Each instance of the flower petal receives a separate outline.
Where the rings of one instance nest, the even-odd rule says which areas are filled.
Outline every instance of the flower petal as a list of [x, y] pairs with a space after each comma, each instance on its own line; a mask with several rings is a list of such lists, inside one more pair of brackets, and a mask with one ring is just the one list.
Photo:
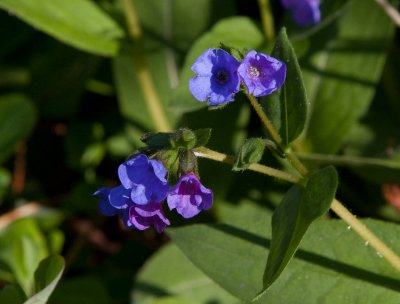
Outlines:
[[201, 54], [192, 65], [191, 70], [197, 74], [203, 76], [210, 76], [213, 65], [213, 61], [216, 56], [215, 48], [210, 48]]
[[100, 197], [98, 208], [101, 213], [106, 216], [112, 216], [116, 214], [117, 214], [117, 209], [111, 206], [109, 200], [109, 196], [110, 190], [106, 188], [100, 188], [102, 189], [98, 189], [93, 195], [99, 195]]
[[126, 189], [122, 186], [117, 186], [119, 187], [112, 188], [109, 195], [109, 202], [112, 207], [119, 209], [123, 209], [127, 208], [130, 203], [131, 205], [130, 194], [130, 190]]
[[189, 82], [189, 89], [191, 93], [195, 98], [201, 102], [203, 102], [207, 100], [211, 94], [211, 92], [212, 94], [210, 77], [197, 76], [195, 77], [190, 79]]

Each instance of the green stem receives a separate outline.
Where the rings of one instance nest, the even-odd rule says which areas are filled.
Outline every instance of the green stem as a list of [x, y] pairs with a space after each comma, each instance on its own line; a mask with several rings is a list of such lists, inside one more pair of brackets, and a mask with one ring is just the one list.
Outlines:
[[[337, 199], [333, 199], [330, 209], [335, 213], [345, 222], [364, 240], [392, 265], [396, 270], [400, 271], [400, 257], [383, 242], [359, 220], [341, 203]], [[259, 164], [251, 164], [248, 169], [254, 171], [281, 179], [293, 183], [298, 183], [301, 179], [301, 178], [279, 170]], [[195, 155], [199, 157], [205, 158], [229, 164], [234, 164], [234, 157], [204, 147], [195, 149]]]
[[260, 11], [261, 18], [263, 29], [267, 42], [270, 42], [274, 41], [275, 37], [274, 19], [272, 14], [270, 5], [269, 0], [258, 0]]
[[400, 271], [400, 257], [394, 252], [384, 243], [371, 231], [360, 221], [341, 203], [338, 200], [334, 199], [331, 205], [331, 210], [334, 212], [345, 222], [362, 238], [373, 248], [381, 255], [398, 271]]
[[[269, 133], [272, 138], [278, 146], [284, 150], [283, 146], [282, 148], [283, 141], [281, 137], [274, 127], [272, 123], [267, 116], [264, 111], [262, 107], [255, 97], [245, 92], [245, 93], [251, 104], [254, 109], [261, 120], [262, 123]], [[308, 170], [299, 160], [294, 154], [288, 152], [286, 155], [287, 158], [292, 165], [300, 174], [304, 176], [308, 174]]]
[[[296, 176], [277, 169], [259, 164], [252, 164], [247, 168], [250, 170], [264, 174], [270, 176], [283, 180], [293, 183], [298, 183], [302, 179]], [[195, 149], [195, 156], [205, 158], [221, 162], [228, 164], [234, 164], [234, 157], [232, 156], [221, 153], [204, 147]]]
[[[143, 91], [148, 109], [156, 128], [156, 131], [170, 131], [171, 127], [163, 110], [163, 107], [154, 85], [149, 68], [143, 55], [139, 52], [136, 52], [133, 57], [135, 69], [141, 87]], [[124, 11], [129, 33], [131, 37], [135, 42], [139, 42], [142, 37], [142, 31], [136, 11], [132, 0], [122, 0]]]

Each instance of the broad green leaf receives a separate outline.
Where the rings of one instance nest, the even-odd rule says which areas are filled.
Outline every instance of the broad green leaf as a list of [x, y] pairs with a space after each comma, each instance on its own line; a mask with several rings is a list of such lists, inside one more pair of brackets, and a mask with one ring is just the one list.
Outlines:
[[12, 94], [8, 95], [4, 95], [0, 96], [0, 163], [5, 161], [16, 148], [21, 141], [25, 140], [34, 127], [36, 120], [36, 112], [32, 103], [26, 96], [17, 94]]
[[328, 211], [331, 203], [335, 195], [338, 184], [338, 179], [336, 171], [333, 167], [328, 167], [318, 171], [310, 176], [305, 187], [299, 185], [295, 185], [287, 192], [279, 206], [275, 210], [272, 217], [272, 237], [270, 250], [264, 276], [264, 280], [265, 288], [267, 288], [276, 280], [292, 258], [300, 243], [311, 223]]
[[[113, 59], [113, 71], [117, 92], [120, 111], [129, 124], [140, 128], [142, 133], [149, 131], [157, 131], [156, 126], [155, 119], [151, 116], [146, 94], [156, 94], [164, 112], [169, 122], [173, 125], [176, 120], [176, 115], [167, 108], [166, 104], [172, 92], [171, 76], [169, 73], [165, 48], [162, 44], [158, 43], [147, 47], [145, 43], [142, 50], [134, 49], [133, 45], [127, 45], [118, 56]], [[155, 92], [146, 85], [147, 92], [144, 92], [139, 76], [143, 79], [146, 77], [145, 73], [144, 61], [148, 68]]]
[[386, 56], [386, 50], [393, 34], [394, 25], [382, 9], [377, 8], [373, 1], [351, 0], [343, 11], [343, 15], [334, 23], [315, 34], [310, 39], [309, 53], [301, 62], [307, 90], [311, 103], [311, 116], [307, 128], [306, 136], [304, 141], [305, 149], [317, 153], [334, 153], [338, 151], [352, 126], [364, 115], [368, 108], [375, 92], [375, 87], [380, 77]]
[[45, 258], [48, 254], [48, 250], [46, 240], [35, 221], [31, 219], [23, 219], [12, 223], [11, 225], [0, 231], [0, 262], [4, 263], [11, 271], [18, 283], [27, 295], [31, 294], [33, 287], [33, 275], [41, 260]]
[[61, 256], [57, 255], [53, 255], [48, 257], [41, 262], [35, 272], [35, 294], [27, 300], [24, 304], [46, 304], [50, 296], [55, 288], [57, 284], [60, 279], [64, 269], [64, 260]]
[[112, 302], [102, 278], [92, 276], [83, 275], [73, 278], [67, 279], [63, 279], [61, 283], [57, 287], [54, 291], [50, 298], [49, 303], [54, 304], [67, 304], [74, 303], [97, 304], [108, 304]]
[[235, 162], [233, 168], [236, 171], [243, 170], [249, 167], [250, 164], [257, 163], [261, 160], [266, 144], [265, 140], [261, 138], [250, 138], [245, 141], [241, 146], [236, 156]]
[[173, 109], [177, 111], [182, 112], [198, 109], [207, 105], [208, 104], [198, 102], [191, 94], [188, 87], [189, 79], [195, 76], [195, 75], [190, 68], [199, 55], [210, 48], [218, 48], [221, 42], [228, 46], [240, 49], [256, 49], [263, 43], [263, 35], [251, 20], [251, 19], [244, 17], [233, 17], [221, 20], [208, 32], [200, 37], [193, 45], [187, 55], [185, 61], [180, 77], [179, 83], [173, 94], [170, 104]]
[[298, 137], [302, 132], [306, 122], [308, 103], [302, 75], [296, 55], [292, 46], [287, 36], [285, 28], [280, 31], [273, 50], [271, 56], [285, 62], [287, 69], [286, 79], [282, 88], [276, 92], [268, 96], [261, 98], [260, 102], [275, 126], [282, 138], [285, 145], [287, 145]]
[[[146, 36], [153, 36], [152, 39], [157, 40], [161, 40], [169, 46], [167, 51], [171, 60], [169, 64], [172, 73], [174, 73], [173, 66], [170, 65], [175, 57], [179, 58], [180, 52], [186, 52], [196, 38], [197, 38], [215, 22], [225, 17], [236, 13], [235, 8], [236, 4], [235, 0], [222, 0], [218, 1], [210, 0], [198, 0], [194, 1], [180, 0], [169, 1], [149, 0], [144, 1], [135, 1], [134, 4], [144, 31]], [[179, 50], [179, 52], [171, 52], [174, 50]], [[199, 18], [199, 12], [201, 12], [201, 18]]]
[[6, 10], [10, 13], [15, 15], [31, 25], [60, 40], [77, 48], [100, 55], [111, 56], [115, 55], [118, 51], [119, 45], [118, 39], [122, 37], [123, 33], [119, 26], [93, 2], [88, 0], [71, 0], [67, 1], [61, 0], [44, 0], [40, 1], [22, 0], [0, 0], [0, 8]]
[[132, 303], [150, 304], [163, 303], [170, 297], [174, 297], [179, 298], [182, 303], [206, 304], [212, 301], [220, 303], [239, 303], [239, 301], [221, 288], [194, 266], [175, 245], [168, 245], [148, 260], [137, 276], [132, 296]]
[[19, 304], [23, 303], [26, 298], [23, 291], [21, 289], [18, 285], [6, 285], [0, 289], [0, 303], [11, 304]]
[[[371, 248], [340, 220], [320, 220], [311, 225], [295, 256], [282, 274], [257, 303], [279, 304], [283, 303], [294, 304], [321, 304], [354, 303], [373, 304], [377, 303], [398, 304], [400, 286], [400, 275], [375, 250]], [[193, 225], [167, 230], [173, 240], [189, 259], [215, 282], [248, 304], [263, 288], [263, 276], [266, 260], [271, 242], [271, 228], [267, 224], [271, 218], [259, 207], [254, 207], [251, 216], [242, 213], [237, 215], [237, 219], [228, 224]], [[363, 220], [365, 224], [381, 238], [396, 252], [400, 253], [400, 227], [396, 224], [373, 220]]]

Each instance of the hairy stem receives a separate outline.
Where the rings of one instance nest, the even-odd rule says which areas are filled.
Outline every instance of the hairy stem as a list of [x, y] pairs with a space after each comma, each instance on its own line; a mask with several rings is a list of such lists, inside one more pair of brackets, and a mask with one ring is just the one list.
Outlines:
[[341, 203], [338, 200], [334, 199], [331, 205], [331, 210], [334, 212], [345, 222], [362, 238], [391, 264], [396, 270], [400, 271], [400, 257], [394, 252], [384, 243], [371, 231], [360, 221]]
[[[261, 120], [262, 123], [274, 141], [279, 146], [284, 150], [283, 146], [282, 148], [283, 141], [281, 137], [274, 127], [272, 123], [267, 116], [264, 111], [262, 107], [255, 97], [252, 95], [245, 93], [251, 104], [254, 109]], [[295, 155], [291, 153], [287, 153], [286, 156], [289, 161], [292, 165], [301, 175], [305, 176], [308, 172], [307, 168], [303, 165]]]
[[[143, 55], [139, 51], [133, 55], [135, 69], [140, 85], [142, 89], [151, 118], [155, 125], [157, 131], [170, 131], [171, 127], [165, 114], [162, 104], [156, 91], [152, 77], [149, 68]], [[138, 42], [141, 40], [142, 35], [142, 31], [136, 11], [132, 0], [122, 0], [124, 11], [129, 33], [133, 41]]]
[[[248, 169], [257, 172], [277, 178], [283, 180], [293, 183], [296, 183], [300, 181], [300, 178], [291, 174], [285, 172], [277, 169], [259, 164], [251, 164]], [[213, 160], [229, 164], [234, 164], [234, 157], [232, 156], [217, 152], [207, 148], [202, 147], [195, 150], [195, 154], [196, 156]]]

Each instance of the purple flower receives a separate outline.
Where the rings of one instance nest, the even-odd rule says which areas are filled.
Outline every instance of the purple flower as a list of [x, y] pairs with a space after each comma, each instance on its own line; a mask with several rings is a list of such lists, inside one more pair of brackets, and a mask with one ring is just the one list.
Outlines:
[[238, 73], [241, 80], [244, 84], [248, 93], [253, 95], [256, 97], [262, 96], [270, 94], [281, 87], [285, 81], [286, 73], [286, 65], [282, 62], [274, 58], [264, 54], [258, 53], [252, 49], [242, 61], [238, 69]]
[[169, 221], [162, 212], [162, 205], [157, 202], [151, 202], [146, 205], [138, 205], [132, 202], [129, 197], [122, 194], [120, 200], [128, 203], [122, 208], [116, 208], [111, 203], [111, 193], [114, 189], [101, 188], [94, 193], [94, 195], [100, 195], [99, 209], [102, 214], [107, 216], [120, 215], [126, 227], [130, 229], [134, 227], [140, 230], [145, 230], [152, 226], [153, 226], [159, 234], [164, 230], [166, 226], [170, 225]]
[[167, 194], [169, 186], [165, 177], [166, 175], [166, 171], [164, 165], [160, 161], [148, 159], [147, 155], [141, 154], [120, 165], [118, 169], [118, 173], [122, 186], [117, 190], [115, 190], [116, 199], [111, 198], [110, 201], [113, 206], [119, 204], [122, 206], [127, 194], [135, 204], [141, 205], [145, 205], [152, 201], [160, 202], [164, 200]]
[[209, 100], [209, 105], [214, 106], [233, 101], [234, 99], [234, 94], [238, 92], [240, 87], [239, 78], [237, 74], [237, 70], [239, 63], [234, 57], [222, 49], [217, 49], [211, 48], [200, 55], [190, 69], [198, 75], [195, 77], [190, 79], [189, 88], [193, 96], [201, 102]]
[[320, 0], [281, 0], [281, 2], [284, 7], [292, 12], [292, 15], [295, 22], [302, 26], [306, 26], [315, 24], [320, 22], [320, 9], [319, 11]]
[[128, 228], [135, 227], [140, 230], [146, 229], [153, 225], [158, 232], [164, 231], [163, 230], [169, 222], [162, 213], [161, 203], [167, 196], [169, 185], [165, 177], [167, 173], [162, 162], [155, 160], [148, 159], [147, 155], [141, 154], [120, 165], [118, 169], [118, 173], [121, 185], [110, 189], [102, 188], [93, 193], [100, 196], [99, 207], [100, 212], [107, 216], [120, 215]]
[[213, 192], [209, 189], [205, 188], [200, 182], [194, 173], [191, 172], [184, 175], [180, 178], [177, 184], [170, 191], [167, 197], [167, 202], [170, 210], [176, 208], [177, 212], [185, 218], [190, 218], [196, 215], [202, 211], [211, 208], [213, 201]]

